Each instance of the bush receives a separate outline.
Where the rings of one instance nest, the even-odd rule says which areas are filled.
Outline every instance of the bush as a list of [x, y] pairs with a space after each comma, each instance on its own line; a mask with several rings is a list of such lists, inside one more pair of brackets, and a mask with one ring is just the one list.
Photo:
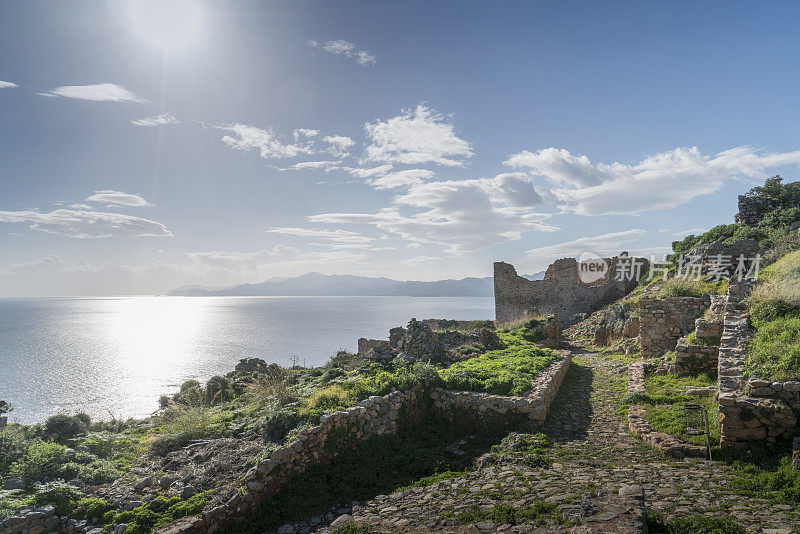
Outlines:
[[180, 404], [176, 404], [171, 406], [160, 418], [157, 430], [151, 441], [151, 446], [156, 453], [162, 453], [168, 450], [182, 446], [193, 440], [205, 439], [219, 435], [220, 427], [218, 414], [214, 413], [211, 408], [200, 406], [188, 406]]
[[54, 476], [64, 455], [65, 446], [51, 442], [35, 441], [28, 448], [24, 456], [13, 463], [9, 470], [10, 476], [21, 478], [28, 485], [44, 476]]
[[12, 464], [23, 458], [28, 448], [28, 446], [24, 438], [21, 434], [10, 429], [0, 430], [0, 476], [4, 475], [8, 470]]
[[205, 395], [202, 385], [196, 380], [187, 380], [180, 386], [180, 391], [173, 396], [174, 401], [190, 406], [200, 406], [205, 404]]
[[30, 498], [29, 504], [35, 506], [41, 506], [51, 504], [55, 507], [55, 514], [61, 516], [68, 515], [72, 515], [80, 500], [84, 497], [82, 493], [73, 487], [61, 482], [49, 482], [39, 487], [33, 497]]
[[91, 421], [90, 417], [84, 413], [79, 413], [73, 416], [62, 414], [53, 415], [46, 420], [45, 425], [45, 429], [48, 434], [57, 434], [60, 441], [71, 439], [79, 435], [84, 434], [88, 431]]
[[234, 390], [230, 380], [221, 376], [214, 376], [206, 382], [205, 400], [208, 404], [216, 404], [229, 401], [234, 397]]
[[266, 439], [279, 443], [283, 442], [287, 435], [292, 430], [299, 424], [300, 419], [298, 414], [290, 410], [282, 409], [268, 416], [264, 423], [263, 429]]

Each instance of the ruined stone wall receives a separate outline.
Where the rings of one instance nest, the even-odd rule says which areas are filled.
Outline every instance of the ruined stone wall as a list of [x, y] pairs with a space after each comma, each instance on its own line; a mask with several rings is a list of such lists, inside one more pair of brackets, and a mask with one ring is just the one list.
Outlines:
[[389, 341], [385, 340], [372, 339], [364, 338], [358, 338], [358, 355], [362, 356], [366, 356], [368, 352], [377, 347], [389, 347]]
[[797, 421], [795, 411], [800, 408], [800, 382], [776, 382], [754, 379], [747, 380], [743, 377], [747, 355], [747, 347], [751, 333], [748, 314], [739, 303], [748, 294], [751, 284], [749, 280], [739, 284], [730, 284], [718, 361], [720, 427], [721, 437], [720, 446], [724, 448], [744, 448], [747, 442], [757, 441], [772, 445], [781, 440], [789, 440], [794, 434]]
[[719, 346], [715, 346], [693, 345], [685, 343], [683, 338], [677, 342], [675, 350], [675, 373], [679, 375], [694, 375], [706, 372], [712, 372], [717, 371]]
[[[755, 198], [748, 197], [744, 195], [738, 195], [738, 206], [739, 210], [735, 217], [735, 221], [740, 224], [751, 226], [757, 225], [764, 217], [768, 213], [777, 207], [768, 199], [759, 197]], [[800, 181], [783, 184], [786, 187], [791, 187], [800, 193]]]
[[[495, 305], [496, 323], [502, 324], [536, 316], [554, 315], [558, 317], [560, 328], [566, 328], [579, 320], [579, 314], [589, 313], [614, 302], [628, 293], [637, 285], [636, 280], [616, 281], [617, 258], [605, 259], [611, 267], [605, 277], [590, 284], [583, 284], [578, 278], [578, 262], [570, 257], [551, 264], [543, 280], [532, 281], [519, 276], [513, 266], [504, 262], [494, 262]], [[648, 263], [645, 258], [635, 258], [642, 266], [642, 274], [646, 274]]]
[[639, 305], [639, 339], [642, 357], [659, 356], [676, 348], [677, 343], [680, 338], [694, 330], [696, 319], [702, 316], [710, 301], [695, 297], [668, 297], [664, 299], [641, 298]]
[[[473, 392], [455, 392], [436, 388], [430, 394], [430, 403], [422, 391], [396, 391], [384, 396], [374, 396], [349, 409], [321, 416], [320, 424], [300, 431], [291, 443], [272, 452], [269, 458], [260, 461], [244, 476], [244, 486], [224, 503], [195, 517], [182, 519], [162, 529], [157, 530], [155, 534], [213, 534], [232, 529], [254, 515], [273, 497], [278, 494], [288, 480], [305, 472], [315, 466], [331, 462], [341, 452], [373, 437], [396, 434], [402, 425], [429, 416], [448, 417], [456, 410], [470, 411], [476, 419], [488, 418], [499, 412], [506, 414], [515, 412], [534, 421], [543, 421], [571, 362], [571, 354], [565, 351], [561, 360], [555, 362], [534, 379], [530, 393], [523, 397], [504, 397]], [[18, 534], [29, 532], [21, 529]]]

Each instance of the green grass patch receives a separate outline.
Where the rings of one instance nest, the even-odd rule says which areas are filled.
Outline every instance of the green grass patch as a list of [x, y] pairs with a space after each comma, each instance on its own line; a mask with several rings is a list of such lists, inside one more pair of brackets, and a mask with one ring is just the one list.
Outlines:
[[627, 393], [621, 398], [621, 402], [625, 407], [635, 404], [645, 405], [646, 419], [654, 430], [668, 434], [687, 442], [702, 446], [706, 445], [705, 436], [687, 435], [684, 408], [685, 404], [698, 404], [705, 407], [708, 412], [710, 439], [712, 445], [719, 442], [720, 437], [719, 422], [719, 407], [713, 396], [696, 397], [684, 395], [683, 391], [690, 388], [716, 386], [716, 379], [708, 374], [702, 374], [694, 376], [660, 375], [647, 374], [645, 381], [645, 393]]
[[679, 277], [675, 277], [667, 280], [660, 289], [658, 295], [660, 298], [673, 297], [700, 297], [704, 294], [723, 294], [727, 293], [728, 285], [726, 281], [722, 280], [718, 282], [709, 282], [701, 280], [696, 280]]
[[647, 510], [647, 524], [649, 532], [655, 534], [746, 534], [747, 530], [742, 526], [731, 516], [716, 517], [698, 514], [690, 516], [674, 518], [670, 521], [666, 521], [661, 513]]
[[450, 520], [459, 525], [466, 525], [488, 520], [492, 521], [498, 525], [508, 524], [513, 525], [523, 524], [536, 526], [567, 525], [568, 523], [554, 504], [538, 501], [533, 504], [521, 507], [497, 503], [489, 510], [471, 509], [459, 512], [451, 516], [447, 515], [442, 517]]
[[508, 346], [504, 349], [490, 351], [480, 356], [461, 362], [455, 363], [448, 368], [440, 371], [439, 374], [446, 388], [452, 389], [485, 392], [502, 395], [523, 395], [530, 390], [532, 381], [542, 370], [560, 358], [553, 351], [541, 348], [526, 340], [521, 340], [514, 335], [505, 333], [500, 335]]
[[754, 377], [777, 380], [791, 380], [800, 378], [800, 250], [788, 254], [764, 270], [758, 282], [747, 301], [755, 332], [750, 342], [746, 367], [746, 375]]

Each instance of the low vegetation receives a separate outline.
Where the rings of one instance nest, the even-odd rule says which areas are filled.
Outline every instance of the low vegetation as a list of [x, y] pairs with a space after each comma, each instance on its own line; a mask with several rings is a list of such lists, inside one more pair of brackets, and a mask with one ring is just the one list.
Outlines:
[[761, 277], [748, 300], [751, 318], [755, 331], [750, 344], [747, 365], [747, 374], [755, 377], [780, 380], [800, 379], [800, 250], [785, 256], [764, 270]]
[[647, 374], [645, 381], [645, 392], [628, 394], [621, 398], [623, 404], [627, 405], [640, 404], [645, 406], [647, 420], [655, 431], [662, 432], [696, 445], [706, 445], [705, 436], [692, 435], [687, 433], [684, 405], [689, 404], [699, 404], [707, 410], [709, 422], [710, 442], [718, 445], [720, 437], [718, 404], [711, 395], [700, 398], [683, 394], [687, 389], [716, 386], [716, 378], [707, 374], [692, 376], [679, 376], [672, 374], [659, 375]]
[[681, 277], [673, 277], [664, 282], [658, 293], [659, 298], [674, 297], [700, 297], [704, 294], [723, 294], [727, 292], [727, 282], [723, 280], [716, 282], [712, 282]]

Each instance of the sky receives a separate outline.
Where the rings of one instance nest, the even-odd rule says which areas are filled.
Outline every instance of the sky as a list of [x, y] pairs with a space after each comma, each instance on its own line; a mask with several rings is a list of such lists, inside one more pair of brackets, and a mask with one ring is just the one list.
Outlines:
[[800, 12], [798, 2], [458, 2], [171, 0], [134, 2], [5, 0], [0, 6], [0, 292], [5, 297], [35, 296], [161, 294], [185, 285], [223, 286], [315, 272], [427, 280], [491, 275], [493, 261], [508, 261], [524, 274], [539, 271], [555, 259], [589, 252], [607, 256], [624, 250], [661, 259], [672, 241], [734, 219], [737, 195], [777, 173], [792, 181], [800, 175], [799, 38], [795, 29]]

